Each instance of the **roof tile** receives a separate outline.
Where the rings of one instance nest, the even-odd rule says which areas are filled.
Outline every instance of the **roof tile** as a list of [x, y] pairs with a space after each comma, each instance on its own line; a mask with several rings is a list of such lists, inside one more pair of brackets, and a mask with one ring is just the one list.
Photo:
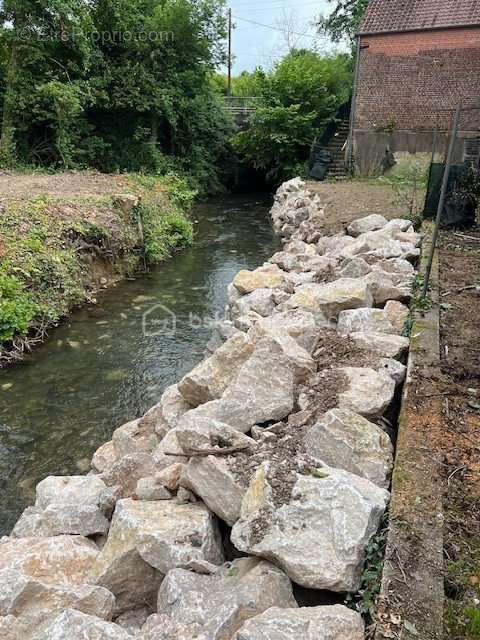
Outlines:
[[420, 30], [460, 26], [467, 26], [480, 25], [480, 0], [370, 0], [368, 7], [360, 28], [360, 34]]

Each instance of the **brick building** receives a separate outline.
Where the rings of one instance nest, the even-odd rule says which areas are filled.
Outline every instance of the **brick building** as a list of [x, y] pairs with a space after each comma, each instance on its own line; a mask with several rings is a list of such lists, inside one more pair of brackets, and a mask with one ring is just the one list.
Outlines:
[[[446, 133], [451, 125], [453, 111], [460, 102], [466, 107], [480, 105], [480, 0], [370, 0], [359, 34], [359, 64], [352, 122], [355, 154], [360, 173], [375, 173], [386, 147], [396, 154], [404, 152], [419, 153], [431, 151], [435, 130]], [[463, 137], [477, 137], [480, 130], [480, 110], [464, 112], [461, 125]]]

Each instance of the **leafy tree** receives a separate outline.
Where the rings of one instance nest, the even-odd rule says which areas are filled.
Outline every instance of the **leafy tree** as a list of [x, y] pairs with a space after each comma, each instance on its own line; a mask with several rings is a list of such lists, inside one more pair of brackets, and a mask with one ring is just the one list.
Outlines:
[[[18, 162], [69, 167], [93, 166], [103, 170], [147, 170], [163, 173], [185, 168], [211, 187], [218, 184], [216, 169], [220, 147], [227, 145], [232, 130], [213, 91], [210, 80], [215, 68], [224, 60], [226, 25], [224, 0], [5, 0], [1, 14], [3, 26], [0, 30], [0, 88], [2, 103], [2, 127], [0, 143], [0, 159], [4, 165]], [[195, 120], [202, 121], [202, 127], [196, 126]]]
[[234, 143], [237, 150], [245, 159], [259, 169], [266, 171], [272, 180], [279, 181], [303, 170], [313, 139], [324, 131], [325, 126], [334, 119], [341, 105], [348, 101], [351, 89], [351, 59], [348, 55], [323, 56], [311, 51], [301, 50], [292, 52], [276, 65], [272, 72], [263, 75], [263, 84], [259, 92], [264, 105], [255, 112], [251, 120], [251, 126], [236, 136]]
[[335, 7], [332, 13], [327, 17], [321, 19], [319, 25], [320, 29], [329, 34], [333, 41], [336, 42], [346, 39], [353, 43], [355, 37], [368, 4], [368, 0], [327, 0], [331, 3], [335, 3]]

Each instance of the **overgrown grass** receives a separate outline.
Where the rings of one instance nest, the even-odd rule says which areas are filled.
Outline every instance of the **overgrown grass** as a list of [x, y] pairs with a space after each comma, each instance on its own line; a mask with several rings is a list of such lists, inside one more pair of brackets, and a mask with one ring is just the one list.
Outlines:
[[[90, 274], [92, 263], [101, 264], [106, 274], [115, 277], [134, 274], [137, 270], [164, 260], [177, 248], [191, 244], [193, 240], [193, 227], [186, 214], [196, 196], [183, 180], [170, 176], [164, 179], [145, 176], [133, 176], [126, 181], [128, 190], [139, 197], [140, 205], [132, 210], [129, 215], [115, 206], [111, 197], [55, 199], [47, 194], [30, 199], [12, 200], [5, 203], [0, 222], [0, 365], [14, 359], [33, 342], [43, 335], [47, 327], [56, 324], [77, 305], [92, 298], [96, 287]], [[138, 223], [139, 217], [143, 226], [143, 238]]]

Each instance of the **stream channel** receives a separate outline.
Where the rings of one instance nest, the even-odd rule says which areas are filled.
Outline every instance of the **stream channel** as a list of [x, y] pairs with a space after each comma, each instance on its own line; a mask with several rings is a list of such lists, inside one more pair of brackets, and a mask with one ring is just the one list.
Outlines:
[[81, 308], [58, 328], [52, 331], [48, 340], [17, 366], [0, 372], [0, 534], [8, 534], [24, 508], [35, 501], [35, 485], [47, 475], [73, 475], [89, 472], [91, 455], [99, 446], [110, 439], [115, 428], [142, 415], [159, 400], [164, 389], [177, 381], [203, 358], [206, 344], [211, 335], [213, 319], [222, 317], [227, 298], [227, 286], [239, 269], [258, 267], [274, 253], [280, 242], [274, 235], [269, 215], [271, 197], [264, 194], [227, 195], [198, 205], [191, 212], [195, 223], [195, 244], [146, 275], [133, 281], [125, 281], [98, 296], [98, 304]]

